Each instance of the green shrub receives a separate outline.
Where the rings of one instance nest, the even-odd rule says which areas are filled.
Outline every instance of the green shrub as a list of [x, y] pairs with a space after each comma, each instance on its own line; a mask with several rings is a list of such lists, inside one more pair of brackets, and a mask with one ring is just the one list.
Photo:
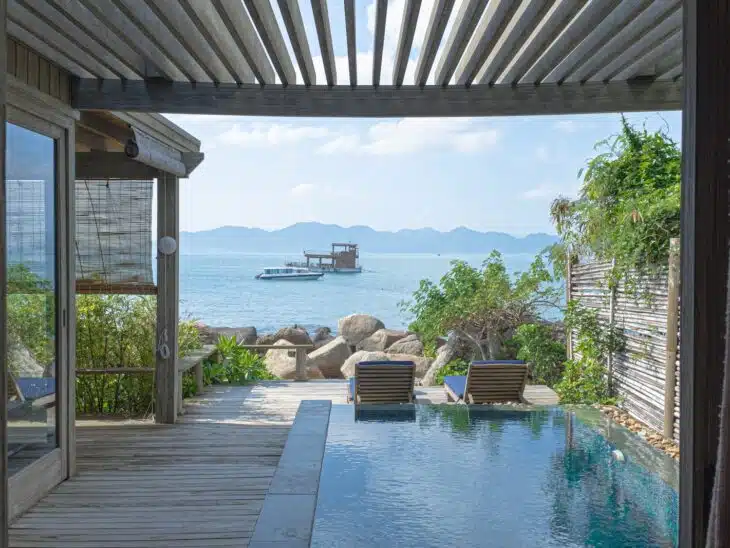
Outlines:
[[226, 337], [220, 336], [216, 347], [223, 359], [221, 364], [206, 364], [204, 376], [213, 383], [247, 384], [260, 380], [270, 380], [277, 379], [266, 368], [265, 361], [263, 357], [237, 343], [235, 336]]
[[436, 384], [441, 385], [443, 384], [445, 376], [458, 375], [466, 375], [469, 367], [469, 361], [462, 359], [457, 359], [451, 361], [440, 369], [436, 376]]
[[566, 359], [566, 348], [563, 343], [554, 339], [551, 327], [543, 324], [524, 324], [517, 329], [514, 339], [519, 346], [516, 358], [528, 363], [531, 370], [533, 382], [537, 384], [544, 384], [552, 387], [561, 380], [563, 369], [563, 364]]

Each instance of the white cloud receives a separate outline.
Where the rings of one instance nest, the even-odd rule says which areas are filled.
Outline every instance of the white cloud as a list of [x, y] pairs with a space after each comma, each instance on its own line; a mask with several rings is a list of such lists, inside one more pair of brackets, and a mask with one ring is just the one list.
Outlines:
[[450, 150], [463, 153], [471, 153], [490, 148], [497, 143], [499, 135], [496, 130], [476, 125], [472, 119], [466, 118], [411, 118], [377, 123], [370, 126], [364, 138], [356, 134], [339, 136], [320, 147], [319, 152], [325, 154], [331, 154], [347, 152], [356, 152], [374, 155], [408, 154], [425, 150]]
[[559, 120], [554, 125], [555, 129], [564, 132], [569, 133], [573, 133], [577, 131], [578, 127], [575, 121], [571, 120]]
[[236, 124], [218, 136], [218, 141], [223, 144], [246, 147], [269, 146], [277, 146], [297, 143], [309, 140], [319, 140], [330, 136], [330, 132], [326, 127], [312, 126], [305, 126], [290, 124], [253, 124], [249, 126], [244, 126]]
[[543, 161], [548, 161], [550, 158], [549, 152], [546, 146], [539, 146], [536, 150], [535, 154], [538, 160]]
[[313, 193], [316, 189], [316, 185], [309, 183], [301, 183], [292, 188], [290, 192], [292, 196], [301, 197], [309, 195]]

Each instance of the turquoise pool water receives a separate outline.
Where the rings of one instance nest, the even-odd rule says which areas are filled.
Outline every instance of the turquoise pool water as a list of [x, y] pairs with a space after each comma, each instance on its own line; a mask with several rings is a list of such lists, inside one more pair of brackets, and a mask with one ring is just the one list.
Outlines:
[[[372, 546], [434, 547], [453, 546], [528, 547], [671, 547], [677, 545], [678, 497], [671, 484], [676, 480], [676, 466], [640, 439], [621, 428], [603, 429], [599, 416], [583, 410], [580, 418], [557, 407], [529, 411], [483, 407], [418, 405], [407, 409], [377, 408], [356, 417], [354, 406], [333, 406], [323, 464], [311, 547]], [[622, 462], [612, 455], [618, 443], [625, 458]], [[646, 463], [661, 469], [648, 470]]]

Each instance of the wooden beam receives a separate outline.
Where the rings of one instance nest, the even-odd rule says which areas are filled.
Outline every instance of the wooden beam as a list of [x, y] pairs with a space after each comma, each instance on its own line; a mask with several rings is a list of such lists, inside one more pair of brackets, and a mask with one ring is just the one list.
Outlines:
[[717, 456], [719, 421], [725, 351], [725, 309], [727, 300], [728, 244], [730, 237], [728, 194], [730, 118], [730, 36], [730, 6], [726, 1], [684, 0], [684, 89], [681, 225], [681, 263], [680, 406], [680, 516], [679, 535], [681, 548], [705, 546], [707, 528]]
[[0, 469], [0, 548], [8, 547], [9, 498], [8, 493], [8, 468], [7, 405], [8, 401], [7, 386], [7, 363], [5, 358], [7, 354], [6, 267], [7, 258], [6, 247], [6, 191], [5, 187], [6, 115], [7, 69], [6, 0], [0, 0], [0, 358], [0, 412]]
[[393, 84], [397, 87], [402, 86], [410, 55], [421, 6], [421, 0], [406, 0], [399, 36], [399, 40], [397, 48], [393, 78]]
[[130, 158], [123, 152], [90, 151], [90, 152], [76, 152], [76, 179], [104, 180], [108, 179], [151, 180], [158, 177], [160, 172], [156, 169]]
[[175, 423], [177, 416], [177, 400], [179, 377], [177, 369], [178, 349], [179, 295], [179, 185], [177, 178], [163, 173], [158, 182], [157, 240], [167, 236], [174, 238], [178, 245], [178, 249], [169, 256], [157, 252], [157, 283], [158, 287], [157, 308], [155, 394], [155, 419], [157, 423]]
[[436, 68], [435, 81], [437, 85], [444, 86], [448, 85], [454, 73], [461, 58], [486, 6], [488, 0], [464, 0], [445, 44], [443, 48], [443, 52]]
[[462, 57], [454, 73], [454, 79], [458, 85], [471, 85], [477, 73], [489, 55], [497, 51], [497, 46], [496, 42], [502, 30], [516, 8], [523, 11], [531, 7], [537, 7], [536, 3], [529, 0], [522, 0], [520, 4], [512, 0], [495, 0], [488, 3], [484, 14], [474, 32], [474, 38], [469, 41]]
[[651, 111], [656, 110], [678, 110], [682, 105], [681, 81], [656, 82], [646, 81], [573, 85], [545, 85], [448, 87], [382, 86], [377, 90], [367, 85], [353, 89], [349, 86], [323, 87], [287, 86], [267, 86], [195, 85], [162, 81], [134, 82], [75, 80], [72, 92], [72, 105], [79, 110], [107, 109], [127, 111], [264, 116], [361, 117], [398, 117], [491, 116]]
[[356, 35], [356, 27], [355, 0], [344, 0], [344, 7], [347, 41], [348, 61], [350, 84], [353, 87], [357, 86], [357, 58]]
[[421, 49], [416, 68], [415, 79], [415, 84], [422, 87], [426, 85], [429, 76], [439, 47], [449, 19], [454, 6], [455, 0], [437, 0], [434, 5], [429, 21], [424, 43]]
[[[269, 0], [244, 0], [248, 12], [268, 53], [272, 63], [283, 85], [296, 85], [296, 73], [275, 14]], [[229, 3], [240, 3], [240, 0], [219, 0], [224, 6]]]
[[301, 72], [304, 84], [310, 86], [316, 84], [316, 76], [312, 56], [307, 37], [299, 5], [299, 0], [277, 0], [283, 21], [290, 39], [291, 44]]
[[372, 85], [377, 88], [380, 84], [380, 78], [381, 74], [386, 22], [387, 16], [388, 0], [376, 0], [375, 5], [375, 21], [374, 38], [373, 61], [373, 68]]
[[328, 85], [332, 86], [336, 85], [337, 81], [335, 61], [330, 24], [326, 0], [311, 0], [312, 9], [319, 43], [322, 60], [324, 67], [326, 80]]

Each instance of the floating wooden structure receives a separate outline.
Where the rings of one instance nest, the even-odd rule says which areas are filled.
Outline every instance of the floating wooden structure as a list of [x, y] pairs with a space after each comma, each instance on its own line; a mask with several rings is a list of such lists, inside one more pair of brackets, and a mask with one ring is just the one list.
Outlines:
[[335, 273], [359, 273], [363, 270], [359, 264], [359, 248], [357, 244], [345, 243], [331, 243], [331, 253], [304, 252], [305, 261], [301, 262], [289, 262], [286, 266], [306, 268], [314, 272]]

